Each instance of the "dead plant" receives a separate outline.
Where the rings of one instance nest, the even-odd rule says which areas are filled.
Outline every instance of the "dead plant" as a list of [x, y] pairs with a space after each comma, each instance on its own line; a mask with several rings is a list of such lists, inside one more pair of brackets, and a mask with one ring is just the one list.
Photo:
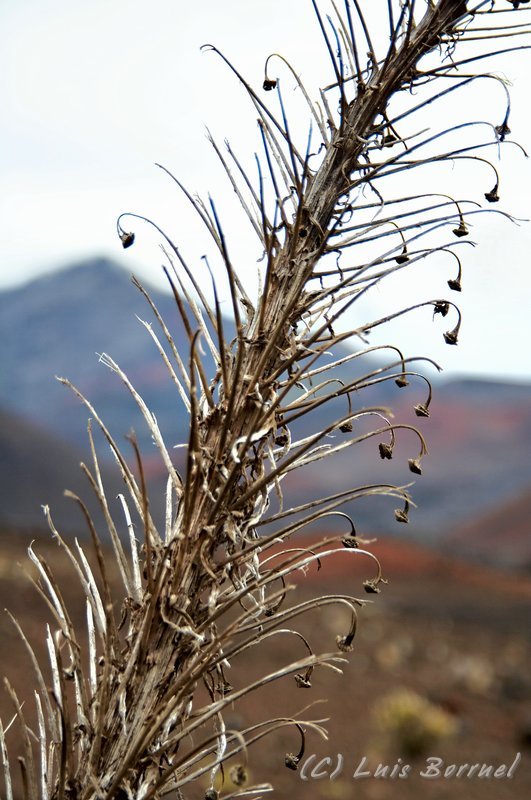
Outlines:
[[[358, 538], [352, 518], [336, 510], [344, 503], [380, 493], [401, 500], [395, 519], [407, 523], [411, 499], [406, 488], [387, 483], [339, 487], [336, 493], [291, 508], [283, 502], [289, 474], [371, 439], [382, 460], [392, 459], [395, 440], [407, 429], [417, 437], [419, 450], [410, 454], [409, 471], [418, 475], [427, 450], [423, 435], [412, 425], [392, 421], [390, 409], [358, 405], [360, 389], [390, 380], [405, 388], [416, 358], [407, 358], [396, 348], [369, 347], [366, 338], [370, 330], [419, 307], [415, 305], [337, 333], [337, 320], [353, 319], [356, 301], [386, 277], [444, 251], [455, 259], [458, 271], [447, 280], [450, 290], [461, 291], [461, 254], [473, 215], [492, 213], [500, 188], [498, 172], [488, 153], [516, 145], [510, 141], [507, 81], [479, 70], [485, 56], [523, 49], [528, 2], [433, 0], [330, 1], [330, 17], [321, 3], [311, 0], [333, 74], [314, 103], [295, 70], [282, 55], [269, 56], [262, 88], [256, 90], [213, 45], [206, 45], [237, 77], [257, 113], [262, 153], [256, 160], [256, 181], [231, 148], [212, 143], [263, 253], [264, 279], [256, 297], [250, 297], [235, 266], [215, 202], [194, 197], [172, 176], [203, 222], [225, 270], [232, 311], [230, 324], [221, 313], [219, 293], [207, 260], [199, 267], [189, 266], [170, 237], [158, 228], [167, 257], [166, 273], [189, 344], [189, 353], [177, 352], [171, 332], [138, 280], [160, 327], [160, 335], [147, 325], [190, 421], [184, 469], [179, 470], [152, 414], [118, 365], [106, 354], [101, 359], [119, 376], [140, 407], [167, 472], [166, 523], [160, 530], [153, 520], [139, 448], [132, 437], [133, 466], [87, 399], [82, 398], [108, 443], [124, 481], [123, 522], [117, 524], [103, 486], [92, 436], [92, 466], [82, 466], [101, 506], [123, 584], [123, 598], [111, 596], [100, 536], [81, 498], [72, 496], [87, 520], [100, 572], [94, 575], [81, 546], [64, 542], [48, 514], [51, 531], [71, 558], [86, 600], [88, 651], [84, 651], [50, 567], [30, 549], [51, 614], [47, 637], [50, 673], [39, 665], [25, 639], [35, 667], [37, 727], [32, 729], [14, 692], [15, 720], [24, 731], [25, 751], [19, 761], [26, 800], [154, 800], [172, 792], [186, 797], [186, 786], [209, 774], [208, 800], [218, 797], [217, 776], [226, 761], [284, 725], [297, 729], [303, 742], [299, 754], [287, 756], [286, 767], [297, 769], [308, 733], [326, 736], [322, 720], [279, 715], [237, 732], [225, 726], [224, 711], [264, 685], [290, 676], [297, 687], [310, 688], [313, 670], [327, 667], [338, 673], [353, 644], [360, 598], [337, 594], [289, 605], [292, 574], [341, 551], [345, 558], [365, 559], [375, 572], [364, 583], [365, 591], [376, 594], [385, 582], [378, 561]], [[483, 206], [434, 191], [397, 193], [396, 174], [407, 178], [436, 163], [472, 160], [487, 172]], [[442, 98], [484, 78], [501, 88], [507, 106], [499, 119], [468, 120], [448, 128], [432, 111]], [[300, 659], [252, 682], [230, 686], [228, 667], [244, 653], [272, 645], [279, 634], [292, 635], [301, 647]], [[327, 653], [316, 653], [297, 629], [297, 618], [329, 603], [345, 608], [346, 623]], [[281, 88], [281, 73], [295, 81], [312, 123], [302, 145], [295, 136]], [[301, 535], [310, 522], [327, 519], [338, 514], [347, 529], [309, 548]], [[455, 304], [439, 297], [422, 303], [436, 315], [455, 317], [443, 336], [448, 344], [456, 345], [462, 318]], [[377, 350], [390, 354], [389, 361], [343, 380], [334, 378], [336, 367], [350, 365]], [[314, 419], [324, 403], [335, 411], [330, 422], [297, 439], [295, 420]], [[133, 221], [147, 218], [128, 213], [118, 219], [118, 232], [125, 249], [134, 244]], [[264, 793], [270, 786], [245, 787], [246, 771], [242, 766], [232, 777], [240, 788], [224, 798]], [[13, 797], [7, 734], [0, 737], [7, 800]], [[429, 124], [440, 123], [435, 131], [410, 129], [411, 118], [419, 124], [430, 105]], [[431, 384], [427, 399], [414, 408], [419, 417], [429, 416]], [[329, 355], [343, 341], [355, 349], [334, 358]], [[462, 140], [470, 127], [478, 134], [474, 145]], [[276, 111], [264, 102], [270, 92]]]

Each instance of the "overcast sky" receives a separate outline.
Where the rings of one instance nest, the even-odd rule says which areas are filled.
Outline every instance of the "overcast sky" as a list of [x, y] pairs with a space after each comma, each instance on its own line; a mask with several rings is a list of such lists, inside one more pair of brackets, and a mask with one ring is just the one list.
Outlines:
[[[214, 192], [218, 208], [232, 215], [232, 190], [226, 188], [205, 136], [207, 125], [222, 143], [225, 135], [251, 167], [258, 139], [253, 110], [227, 69], [212, 53], [200, 53], [200, 45], [210, 41], [229, 55], [256, 87], [262, 83], [264, 56], [275, 50], [287, 55], [312, 88], [328, 69], [309, 0], [230, 0], [189, 3], [173, 0], [92, 0], [84, 3], [67, 0], [4, 0], [0, 5], [0, 101], [3, 115], [0, 133], [0, 237], [1, 249], [0, 288], [10, 287], [82, 258], [101, 254], [121, 260], [129, 270], [161, 286], [161, 255], [154, 232], [136, 227], [136, 246], [124, 253], [115, 233], [115, 219], [122, 210], [147, 214], [171, 234], [193, 264], [207, 248], [202, 231], [186, 212], [186, 203], [172, 182], [154, 164], [163, 163], [193, 190]], [[457, 298], [465, 316], [460, 343], [455, 349], [442, 343], [443, 322], [431, 323], [429, 310], [418, 313], [373, 339], [401, 344], [411, 355], [429, 354], [443, 365], [447, 373], [466, 372], [531, 380], [531, 303], [531, 225], [523, 221], [519, 226], [491, 215], [474, 218], [473, 238], [478, 248], [464, 247], [464, 292]], [[455, 267], [444, 257], [432, 266], [425, 262], [408, 277], [402, 272], [389, 286], [376, 289], [357, 313], [381, 315], [405, 302], [444, 296]], [[520, 218], [531, 218], [530, 163], [514, 147], [500, 150], [502, 208]], [[528, 85], [529, 55], [499, 59], [498, 71], [513, 84], [511, 126], [514, 138], [531, 151], [531, 116]], [[456, 107], [464, 121], [468, 113], [498, 125], [503, 117], [503, 95], [491, 81], [492, 86], [465, 96]], [[467, 171], [462, 177], [455, 167], [453, 192], [481, 202], [492, 181], [492, 172]], [[247, 238], [227, 222], [245, 273], [254, 275], [259, 250], [249, 259]]]

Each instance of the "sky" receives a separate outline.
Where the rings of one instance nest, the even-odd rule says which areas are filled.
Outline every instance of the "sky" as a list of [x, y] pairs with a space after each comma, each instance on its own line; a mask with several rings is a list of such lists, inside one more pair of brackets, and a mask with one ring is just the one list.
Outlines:
[[[121, 261], [128, 270], [162, 287], [160, 239], [148, 226], [135, 225], [136, 245], [125, 253], [116, 235], [116, 217], [125, 210], [149, 216], [173, 237], [190, 263], [200, 268], [200, 256], [208, 249], [205, 236], [175, 184], [156, 164], [163, 164], [194, 192], [211, 193], [223, 215], [241, 274], [253, 284], [260, 252], [236, 215], [233, 195], [207, 140], [207, 127], [221, 144], [226, 136], [250, 169], [254, 169], [253, 152], [260, 147], [254, 112], [230, 72], [213, 53], [200, 51], [201, 44], [213, 43], [227, 54], [255, 86], [261, 87], [265, 56], [276, 51], [286, 55], [312, 90], [327, 76], [328, 65], [309, 0], [223, 0], [206, 0], [193, 4], [173, 0], [91, 0], [90, 4], [61, 0], [4, 0], [0, 5], [0, 99], [3, 120], [0, 129], [0, 289], [12, 287], [83, 258], [104, 255]], [[430, 310], [422, 310], [374, 334], [371, 343], [391, 342], [404, 348], [408, 355], [428, 354], [442, 365], [448, 375], [469, 374], [530, 381], [531, 363], [528, 350], [531, 339], [531, 223], [530, 162], [513, 146], [491, 154], [502, 177], [499, 207], [523, 221], [516, 224], [492, 214], [474, 217], [471, 236], [479, 246], [463, 248], [463, 293], [457, 298], [464, 318], [459, 347], [445, 346], [441, 335], [449, 326], [439, 319], [432, 324]], [[449, 295], [446, 280], [455, 274], [450, 257], [403, 272], [371, 292], [355, 313], [379, 316], [400, 305]], [[513, 85], [511, 127], [515, 139], [531, 152], [531, 105], [528, 98], [529, 53], [498, 58], [495, 70]], [[429, 114], [455, 114], [458, 121], [470, 116], [500, 124], [504, 108], [503, 92], [490, 80], [478, 87]], [[448, 191], [480, 201], [492, 185], [492, 174], [475, 166], [433, 176]]]

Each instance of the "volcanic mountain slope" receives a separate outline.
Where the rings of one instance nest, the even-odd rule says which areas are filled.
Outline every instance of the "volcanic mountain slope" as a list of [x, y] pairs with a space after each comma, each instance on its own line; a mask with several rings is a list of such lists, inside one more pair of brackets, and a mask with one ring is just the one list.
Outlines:
[[497, 507], [488, 514], [475, 518], [458, 528], [449, 540], [455, 551], [477, 561], [496, 562], [501, 565], [517, 565], [523, 570], [531, 571], [531, 488], [528, 488], [516, 498]]
[[[88, 452], [85, 421], [90, 414], [68, 389], [58, 384], [53, 375], [67, 376], [88, 397], [120, 446], [129, 447], [123, 438], [134, 428], [140, 443], [147, 472], [155, 482], [163, 478], [163, 466], [136, 405], [119, 377], [98, 361], [98, 353], [107, 352], [123, 368], [156, 417], [167, 444], [177, 460], [183, 451], [171, 448], [187, 439], [187, 417], [155, 344], [136, 316], [147, 320], [164, 345], [164, 336], [146, 301], [120, 265], [105, 259], [93, 259], [44, 277], [16, 289], [0, 292], [0, 336], [3, 372], [0, 384], [0, 405], [25, 417]], [[430, 419], [418, 419], [413, 405], [426, 402], [426, 383], [412, 376], [408, 387], [399, 389], [392, 380], [351, 395], [353, 406], [392, 406], [396, 421], [419, 425], [427, 440], [431, 456], [423, 461], [423, 474], [411, 489], [418, 508], [410, 516], [409, 535], [446, 539], [465, 521], [517, 496], [529, 482], [531, 438], [531, 386], [477, 380], [441, 381], [437, 375]], [[392, 462], [379, 460], [378, 441], [374, 438], [323, 468], [318, 464], [293, 477], [291, 487], [286, 483], [287, 496], [294, 503], [337, 491], [347, 476], [352, 485], [379, 482], [405, 484], [415, 477], [407, 470], [407, 459], [417, 454], [418, 442], [412, 433], [401, 432]], [[388, 499], [372, 500], [350, 508], [363, 531], [405, 531], [394, 523], [393, 504]], [[147, 286], [169, 328], [186, 364], [190, 345], [170, 295]], [[378, 367], [380, 363], [361, 358], [345, 365], [337, 376], [345, 381]], [[305, 437], [330, 418], [314, 419], [311, 427], [303, 416], [295, 434]], [[336, 408], [327, 410], [338, 417], [345, 413], [345, 398], [338, 398]], [[42, 490], [35, 499], [25, 494], [21, 493], [34, 508], [42, 502]], [[325, 442], [334, 444], [342, 434], [336, 432]], [[363, 420], [356, 423], [356, 433], [365, 431]], [[99, 450], [108, 459], [108, 447]]]
[[[143, 437], [144, 427], [140, 415], [120, 380], [99, 362], [99, 354], [108, 353], [124, 370], [157, 416], [160, 425], [178, 440], [186, 433], [185, 416], [178, 413], [178, 403], [167, 372], [152, 339], [136, 317], [157, 323], [146, 300], [131, 284], [127, 272], [117, 264], [106, 259], [93, 259], [41, 278], [21, 287], [0, 293], [0, 337], [4, 370], [0, 388], [0, 404], [42, 424], [68, 440], [85, 444], [87, 412], [70, 391], [58, 384], [54, 376], [66, 376], [89, 398], [116, 437], [123, 437], [132, 427]], [[176, 342], [186, 361], [189, 348], [188, 341], [178, 324], [175, 303], [170, 296], [150, 288], [150, 293], [171, 330]]]
[[[42, 506], [49, 505], [54, 522], [63, 533], [86, 531], [80, 510], [71, 499], [65, 499], [63, 492], [67, 489], [82, 497], [94, 518], [98, 520], [99, 512], [95, 498], [80, 468], [80, 462], [88, 459], [88, 454], [39, 426], [10, 412], [0, 409], [0, 525], [11, 528], [42, 528], [46, 524]], [[102, 475], [112, 507], [118, 494], [124, 491], [124, 486], [115, 471], [103, 464]]]

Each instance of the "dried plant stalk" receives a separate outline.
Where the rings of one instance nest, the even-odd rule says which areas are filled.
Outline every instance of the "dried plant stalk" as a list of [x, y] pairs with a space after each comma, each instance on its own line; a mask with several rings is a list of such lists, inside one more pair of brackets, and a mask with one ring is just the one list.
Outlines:
[[[285, 57], [267, 58], [263, 91], [277, 91], [278, 117], [224, 55], [209, 45], [237, 76], [257, 112], [263, 149], [256, 184], [228, 144], [225, 151], [211, 140], [265, 256], [265, 279], [258, 297], [249, 298], [234, 266], [215, 204], [193, 197], [172, 175], [205, 225], [224, 266], [232, 309], [232, 341], [227, 334], [214, 281], [211, 303], [200, 279], [162, 229], [168, 263], [167, 276], [189, 344], [189, 353], [178, 353], [168, 326], [139, 282], [134, 282], [150, 303], [163, 333], [161, 339], [147, 326], [190, 420], [185, 469], [181, 476], [153, 415], [120, 367], [106, 354], [101, 359], [119, 376], [141, 409], [168, 475], [165, 526], [160, 531], [152, 518], [140, 451], [132, 438], [135, 467], [131, 466], [88, 401], [83, 401], [108, 442], [125, 484], [122, 527], [113, 522], [93, 445], [93, 467], [84, 467], [107, 523], [123, 585], [120, 624], [116, 618], [100, 536], [83, 502], [75, 496], [92, 538], [99, 574], [95, 575], [79, 543], [71, 550], [49, 523], [74, 564], [87, 607], [88, 653], [84, 653], [51, 569], [40, 557], [30, 553], [39, 574], [38, 585], [52, 612], [48, 638], [52, 687], [48, 695], [44, 676], [27, 642], [37, 673], [38, 758], [18, 699], [12, 692], [16, 719], [25, 729], [23, 768], [24, 798], [63, 800], [154, 800], [174, 790], [185, 797], [187, 785], [209, 774], [208, 800], [218, 797], [217, 779], [224, 762], [282, 726], [291, 725], [302, 735], [301, 752], [287, 757], [286, 766], [296, 770], [308, 731], [326, 736], [320, 720], [275, 718], [234, 733], [225, 727], [224, 710], [258, 688], [292, 674], [298, 686], [309, 687], [313, 670], [326, 666], [337, 672], [352, 646], [361, 599], [337, 594], [289, 606], [290, 574], [337, 553], [374, 562], [375, 574], [364, 583], [367, 593], [379, 592], [383, 577], [377, 558], [361, 546], [352, 518], [336, 509], [345, 502], [380, 493], [402, 500], [394, 518], [406, 524], [411, 503], [407, 489], [387, 483], [339, 488], [337, 493], [285, 508], [283, 485], [289, 473], [375, 437], [382, 460], [392, 459], [396, 437], [408, 429], [419, 441], [409, 461], [410, 472], [420, 474], [427, 443], [415, 426], [392, 422], [390, 409], [353, 406], [353, 396], [366, 387], [389, 380], [404, 388], [417, 373], [399, 349], [361, 346], [368, 331], [420, 306], [412, 306], [337, 334], [333, 326], [368, 289], [390, 275], [443, 250], [457, 259], [459, 274], [448, 281], [451, 290], [461, 291], [461, 260], [455, 250], [468, 234], [468, 217], [489, 211], [444, 194], [384, 195], [394, 176], [443, 161], [474, 159], [495, 173], [495, 187], [484, 195], [488, 204], [498, 202], [499, 178], [495, 166], [477, 150], [497, 149], [508, 137], [509, 100], [503, 120], [486, 123], [490, 136], [474, 144], [433, 151], [447, 136], [473, 123], [413, 136], [400, 132], [429, 105], [474, 80], [496, 76], [468, 71], [488, 53], [522, 49], [527, 18], [507, 16], [525, 3], [393, 0], [378, 3], [378, 25], [386, 15], [389, 33], [384, 44], [381, 29], [370, 31], [368, 2], [345, 0], [341, 9], [332, 1], [329, 17], [315, 0], [313, 6], [332, 68], [332, 82], [323, 87], [316, 105]], [[290, 635], [300, 644], [301, 658], [246, 684], [231, 688], [225, 674], [231, 662], [279, 635]], [[350, 622], [329, 653], [314, 653], [311, 644], [292, 625], [312, 608], [331, 604], [346, 608]], [[315, 131], [302, 148], [294, 138], [273, 65], [295, 77]], [[335, 516], [347, 523], [348, 533], [325, 538], [311, 549], [296, 535], [312, 522]], [[377, 350], [390, 353], [389, 363], [339, 379], [335, 370]], [[441, 316], [456, 314], [456, 324], [443, 334], [447, 344], [456, 344], [461, 320], [458, 307], [443, 298], [422, 303]], [[324, 404], [336, 411], [333, 420], [298, 437], [296, 420], [313, 419]], [[6, 732], [0, 727], [6, 796], [13, 796]], [[329, 352], [348, 339], [358, 344], [356, 352], [330, 360]], [[428, 398], [414, 407], [418, 417], [428, 417], [432, 385], [424, 376]], [[121, 215], [117, 230], [126, 249], [136, 236], [124, 228]], [[225, 793], [225, 798], [268, 791], [267, 785]], [[141, 548], [135, 538], [136, 519], [144, 529]], [[395, 111], [395, 98], [408, 99], [407, 110]], [[497, 45], [505, 37], [511, 37], [510, 47]], [[359, 419], [374, 426], [355, 429]], [[235, 781], [245, 782], [243, 766]]]

